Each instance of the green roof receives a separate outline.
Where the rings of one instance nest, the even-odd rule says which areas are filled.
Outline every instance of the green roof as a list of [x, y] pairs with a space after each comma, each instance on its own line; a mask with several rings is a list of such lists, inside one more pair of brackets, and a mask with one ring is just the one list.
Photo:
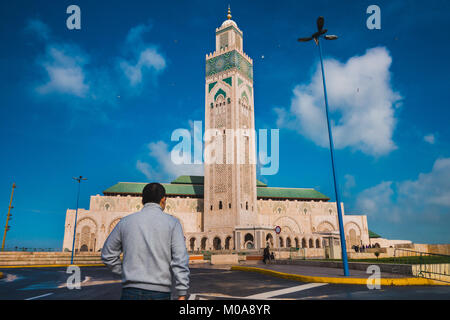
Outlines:
[[368, 231], [369, 235], [369, 238], [381, 238], [381, 236], [370, 230]]
[[[203, 196], [203, 185], [185, 184], [171, 184], [163, 183], [167, 195], [180, 195], [199, 196]], [[102, 192], [106, 195], [115, 195], [120, 194], [129, 195], [136, 195], [141, 194], [143, 189], [147, 183], [120, 182]]]
[[[176, 179], [171, 182], [171, 184], [196, 184], [203, 185], [204, 183], [204, 176], [193, 176], [183, 175], [176, 178]], [[257, 187], [265, 187], [268, 185], [258, 180], [257, 181]]]
[[257, 187], [257, 197], [264, 198], [283, 198], [290, 199], [288, 198], [297, 199], [304, 199], [325, 200], [329, 201], [328, 197], [319, 192], [314, 189], [296, 188], [289, 188], [267, 187]]
[[203, 185], [204, 183], [204, 177], [202, 176], [191, 176], [183, 175], [176, 178], [176, 179], [171, 182], [171, 184], [199, 184]]
[[[267, 187], [267, 185], [257, 180], [257, 198], [264, 198], [291, 199], [320, 200], [327, 201], [330, 199], [321, 193], [314, 189], [300, 188], [289, 188]], [[166, 194], [174, 196], [177, 195], [189, 196], [199, 198], [204, 196], [204, 188], [203, 184], [204, 180], [203, 176], [181, 176], [169, 183], [162, 183], [166, 190]], [[103, 191], [104, 195], [137, 195], [141, 194], [143, 189], [147, 183], [120, 182]]]

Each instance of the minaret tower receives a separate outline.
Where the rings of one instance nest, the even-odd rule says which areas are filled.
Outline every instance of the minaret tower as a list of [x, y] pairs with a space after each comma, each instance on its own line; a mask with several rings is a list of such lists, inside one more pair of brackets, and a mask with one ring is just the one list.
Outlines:
[[[226, 19], [216, 31], [216, 51], [206, 56], [205, 101], [205, 138], [208, 139], [208, 132], [212, 133], [210, 142], [217, 148], [212, 152], [216, 157], [215, 162], [209, 163], [205, 158], [204, 207], [204, 232], [212, 232], [222, 230], [235, 234], [235, 246], [241, 247], [244, 239], [237, 239], [240, 235], [236, 235], [236, 229], [250, 229], [258, 225], [257, 217], [256, 186], [254, 99], [253, 86], [253, 60], [243, 52], [243, 34], [231, 17], [230, 7]], [[206, 140], [205, 150], [209, 147]]]

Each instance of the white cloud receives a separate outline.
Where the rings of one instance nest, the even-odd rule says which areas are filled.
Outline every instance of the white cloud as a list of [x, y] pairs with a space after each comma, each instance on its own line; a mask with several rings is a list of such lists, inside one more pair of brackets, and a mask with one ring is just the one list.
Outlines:
[[[143, 35], [151, 30], [151, 25], [141, 25], [131, 28], [125, 40], [124, 51], [127, 57], [113, 57], [113, 64], [99, 63], [92, 61], [91, 56], [78, 46], [56, 38], [52, 35], [49, 27], [40, 20], [34, 19], [27, 22], [25, 31], [35, 37], [43, 46], [44, 51], [36, 60], [37, 66], [43, 71], [42, 75], [36, 82], [34, 86], [35, 92], [43, 96], [56, 94], [65, 99], [63, 105], [94, 111], [98, 111], [105, 106], [115, 106], [118, 102], [118, 96], [123, 96], [130, 92], [130, 86], [135, 87], [144, 82], [147, 75], [153, 80], [152, 84], [155, 84], [156, 76], [166, 68], [166, 61], [155, 45], [147, 43], [143, 40]], [[125, 88], [119, 88], [124, 84], [118, 81], [123, 75], [126, 79]], [[139, 89], [130, 93], [133, 94], [140, 93]]]
[[[370, 155], [378, 156], [387, 154], [397, 148], [392, 138], [396, 123], [395, 110], [402, 97], [390, 87], [390, 66], [393, 60], [385, 47], [378, 47], [367, 50], [364, 55], [350, 58], [347, 62], [343, 63], [333, 59], [328, 59], [324, 62], [334, 142], [336, 147], [341, 149], [348, 147], [358, 150]], [[290, 111], [278, 108], [274, 110], [278, 116], [277, 124], [281, 127], [288, 127], [297, 131], [320, 146], [325, 147], [329, 146], [325, 112], [321, 72], [319, 66], [308, 84], [297, 85], [293, 92]]]
[[425, 135], [423, 139], [424, 139], [424, 141], [430, 144], [435, 144], [436, 140], [436, 138], [434, 134], [429, 134]]
[[450, 158], [436, 159], [431, 172], [425, 173], [419, 173], [417, 180], [408, 180], [395, 183], [389, 181], [381, 183], [373, 187], [364, 190], [357, 196], [356, 205], [358, 210], [376, 219], [385, 219], [394, 222], [406, 222], [430, 224], [437, 223], [448, 220], [450, 216]]
[[132, 62], [127, 60], [121, 60], [119, 64], [127, 79], [128, 79], [131, 86], [135, 86], [142, 83], [143, 79], [143, 73], [146, 71], [152, 71], [156, 73], [160, 72], [165, 68], [166, 64], [165, 60], [162, 55], [158, 53], [156, 49], [152, 48], [147, 48], [140, 52], [136, 62]]
[[147, 179], [154, 181], [161, 181], [174, 178], [181, 175], [203, 175], [203, 164], [176, 164], [172, 161], [170, 152], [166, 143], [162, 141], [148, 143], [149, 155], [156, 163], [156, 164], [153, 168], [149, 163], [138, 160], [136, 165], [137, 169], [147, 177]]
[[128, 54], [128, 58], [120, 58], [118, 64], [120, 69], [128, 81], [131, 87], [135, 87], [143, 83], [143, 78], [145, 74], [149, 74], [151, 76], [155, 76], [165, 69], [166, 65], [166, 61], [163, 55], [158, 50], [156, 46], [145, 42], [143, 38], [144, 34], [149, 32], [152, 28], [151, 24], [142, 24], [130, 29], [125, 41]]
[[59, 93], [73, 95], [79, 97], [85, 97], [89, 90], [89, 86], [86, 82], [86, 77], [84, 69], [84, 66], [87, 62], [87, 56], [82, 53], [75, 46], [51, 44], [47, 46], [44, 58], [40, 59], [38, 63], [46, 72], [49, 80], [44, 84], [35, 88], [40, 94]]

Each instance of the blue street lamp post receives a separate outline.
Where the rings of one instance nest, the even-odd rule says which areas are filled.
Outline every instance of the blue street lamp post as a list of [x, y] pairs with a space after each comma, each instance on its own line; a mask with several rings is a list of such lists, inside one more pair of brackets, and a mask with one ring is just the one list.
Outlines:
[[318, 31], [310, 37], [306, 38], [299, 38], [298, 41], [303, 42], [314, 40], [318, 47], [319, 51], [323, 84], [325, 103], [326, 115], [328, 130], [331, 158], [336, 201], [337, 207], [339, 227], [340, 234], [341, 250], [343, 263], [344, 275], [349, 276], [348, 260], [347, 256], [345, 236], [339, 193], [337, 177], [335, 166], [334, 151], [334, 146], [331, 128], [329, 118], [329, 111], [327, 95], [324, 69], [322, 55], [322, 50], [320, 44], [319, 38], [322, 37], [327, 40], [334, 40], [338, 37], [334, 35], [325, 35], [328, 29], [323, 29], [324, 21], [324, 17], [319, 17], [317, 20]]
[[77, 201], [75, 219], [74, 226], [73, 241], [71, 259], [71, 264], [72, 266], [73, 262], [75, 247], [74, 249], [76, 233], [77, 220], [77, 216], [79, 204], [79, 199], [80, 191], [81, 181], [86, 180], [88, 179], [81, 176], [78, 177], [74, 177], [72, 178], [78, 182], [78, 186]]

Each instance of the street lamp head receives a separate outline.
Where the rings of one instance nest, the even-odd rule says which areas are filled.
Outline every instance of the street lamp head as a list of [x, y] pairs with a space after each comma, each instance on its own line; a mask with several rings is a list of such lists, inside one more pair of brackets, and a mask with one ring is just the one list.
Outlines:
[[338, 39], [338, 36], [334, 35], [326, 35], [323, 37], [327, 40], [334, 40]]
[[325, 35], [328, 31], [328, 29], [324, 29], [324, 17], [320, 16], [317, 20], [317, 32], [315, 32], [312, 36], [303, 38], [298, 38], [299, 43], [300, 42], [307, 42], [311, 40], [314, 40], [317, 46], [319, 43], [319, 38], [323, 36], [326, 40], [336, 40], [338, 37], [335, 35]]

